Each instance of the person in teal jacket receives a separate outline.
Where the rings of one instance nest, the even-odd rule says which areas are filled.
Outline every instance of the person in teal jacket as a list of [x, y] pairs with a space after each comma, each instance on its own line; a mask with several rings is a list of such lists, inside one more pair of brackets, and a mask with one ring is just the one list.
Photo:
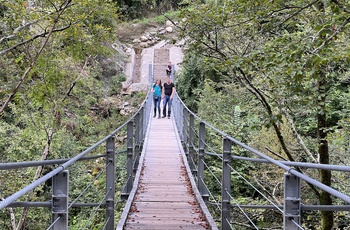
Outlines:
[[157, 117], [156, 116], [156, 112], [158, 107], [158, 119], [162, 118], [161, 117], [160, 102], [161, 102], [162, 90], [161, 80], [159, 79], [156, 81], [157, 82], [152, 84], [151, 92], [153, 92], [154, 110], [154, 114], [153, 118]]

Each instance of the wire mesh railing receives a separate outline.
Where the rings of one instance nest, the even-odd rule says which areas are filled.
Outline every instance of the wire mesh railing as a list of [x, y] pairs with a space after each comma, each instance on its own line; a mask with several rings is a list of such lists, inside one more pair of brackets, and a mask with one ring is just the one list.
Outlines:
[[[223, 229], [272, 229], [289, 229], [293, 230], [308, 229], [306, 221], [304, 223], [302, 212], [323, 210], [338, 211], [350, 210], [350, 197], [346, 194], [321, 183], [294, 168], [320, 169], [344, 172], [349, 172], [350, 166], [312, 164], [314, 163], [278, 161], [244, 144], [206, 122], [187, 108], [180, 98], [176, 95], [173, 102], [176, 125], [193, 175], [196, 179], [198, 188], [210, 211], [217, 224]], [[308, 198], [302, 199], [301, 192], [311, 194], [307, 190], [310, 185], [329, 193], [338, 201], [339, 205], [313, 205], [318, 200]], [[272, 184], [271, 181], [280, 181], [276, 184]]]

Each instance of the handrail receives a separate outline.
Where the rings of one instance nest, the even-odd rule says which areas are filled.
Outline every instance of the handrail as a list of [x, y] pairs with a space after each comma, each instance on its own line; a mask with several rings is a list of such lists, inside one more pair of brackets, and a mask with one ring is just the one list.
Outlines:
[[70, 159], [56, 168], [40, 178], [34, 181], [33, 182], [22, 189], [1, 201], [0, 202], [0, 210], [4, 208], [38, 186], [46, 181], [64, 170], [69, 166], [81, 159], [87, 154], [99, 146], [117, 133], [123, 128], [127, 126], [140, 112], [148, 101], [150, 101], [150, 93], [148, 93], [145, 98], [143, 102], [139, 108], [129, 119], [116, 129], [99, 141], [74, 157]]
[[[289, 166], [293, 166], [303, 168], [310, 168], [328, 170], [345, 172], [350, 172], [350, 166], [336, 165], [324, 164], [310, 163], [302, 162], [282, 161], [278, 161], [285, 165]], [[266, 163], [272, 163], [267, 160], [259, 158], [253, 158], [236, 156], [232, 156], [232, 159], [242, 160], [255, 162]]]
[[[273, 164], [298, 177], [323, 190], [328, 192], [333, 195], [349, 203], [350, 205], [350, 196], [347, 195], [339, 192], [336, 190], [328, 186], [323, 184], [312, 178], [304, 174], [303, 174], [288, 166], [284, 163], [276, 160], [260, 152], [241, 142], [230, 136], [224, 132], [216, 128], [210, 124], [203, 120], [189, 109], [184, 103], [178, 95], [176, 94], [177, 99], [181, 104], [188, 112], [188, 113], [193, 115], [199, 121], [203, 123], [208, 127], [215, 131], [223, 137], [228, 139], [234, 143], [249, 151], [263, 159]], [[347, 172], [350, 168], [350, 167], [346, 166], [345, 165], [343, 169], [347, 169]], [[332, 169], [329, 166], [328, 169]]]
[[[254, 208], [269, 207], [265, 205], [234, 205], [229, 202], [233, 201], [236, 202], [230, 193], [231, 191], [231, 172], [235, 172], [241, 179], [241, 175], [231, 166], [231, 160], [247, 161], [272, 164], [284, 170], [284, 203], [282, 212], [284, 220], [284, 229], [300, 229], [301, 216], [300, 210], [310, 210], [309, 206], [314, 210], [348, 210], [349, 205], [315, 205], [313, 206], [302, 204], [300, 194], [301, 192], [300, 179], [336, 197], [349, 204], [350, 204], [350, 196], [320, 182], [290, 167], [290, 166], [328, 170], [350, 172], [350, 166], [316, 164], [301, 162], [279, 161], [272, 158], [241, 142], [210, 124], [202, 119], [187, 107], [177, 93], [174, 98], [174, 108], [175, 119], [180, 138], [186, 150], [186, 154], [193, 173], [197, 178], [198, 187], [203, 197], [207, 197], [208, 204], [219, 206], [221, 213], [221, 229], [231, 229], [230, 217], [231, 215], [229, 207], [236, 207], [240, 209], [243, 215], [252, 223], [248, 216], [241, 208], [245, 206]], [[220, 158], [222, 162], [222, 168], [219, 172], [222, 174], [221, 189], [221, 201], [217, 201], [207, 187], [205, 180], [205, 175], [204, 170], [207, 170], [212, 177], [217, 178], [210, 169], [208, 165], [205, 161], [204, 155], [216, 157]], [[216, 132], [217, 137], [222, 138], [222, 144], [220, 147], [222, 154], [215, 153], [212, 149], [206, 152], [205, 148], [209, 147], [205, 141], [205, 133], [207, 128]], [[258, 157], [252, 158], [232, 155], [232, 144], [244, 149]], [[199, 142], [197, 148], [193, 144], [195, 139]], [[194, 127], [195, 121], [199, 124], [199, 128]], [[248, 182], [252, 188], [256, 190], [253, 185]], [[214, 203], [208, 201], [210, 197]], [[271, 207], [281, 206], [277, 204]], [[270, 201], [264, 197], [268, 201]]]
[[[18, 169], [20, 168], [35, 167], [49, 165], [62, 164], [70, 160], [72, 158], [68, 158], [64, 159], [47, 160], [39, 161], [29, 161], [12, 163], [0, 163], [0, 170]], [[88, 160], [95, 159], [99, 158], [106, 157], [106, 154], [102, 154], [104, 155], [100, 155], [85, 157], [80, 158], [79, 161], [84, 160]]]
[[[203, 164], [192, 171], [199, 177], [197, 182], [201, 184], [200, 192], [203, 197], [208, 196], [209, 191], [206, 191], [203, 172], [204, 168], [204, 155], [219, 157], [223, 163], [223, 167], [230, 164], [230, 160], [239, 160], [273, 164], [285, 171], [285, 175], [292, 175], [309, 183], [350, 204], [350, 197], [347, 195], [321, 183], [318, 181], [290, 167], [291, 166], [343, 171], [350, 172], [350, 166], [329, 165], [300, 162], [279, 161], [272, 158], [239, 141], [205, 121], [188, 108], [183, 102], [180, 97], [176, 94], [174, 98], [174, 113], [175, 121], [181, 142], [187, 147], [191, 146], [192, 150], [195, 149], [192, 142], [193, 140], [186, 131], [194, 128], [194, 118], [200, 123], [198, 139], [200, 140], [201, 145], [198, 149], [198, 164]], [[86, 157], [87, 154], [112, 138], [123, 128], [129, 128], [133, 126], [133, 121], [138, 120], [140, 125], [136, 128], [135, 141], [135, 147], [130, 146], [128, 142], [127, 150], [122, 152], [127, 152], [130, 158], [130, 151], [133, 152], [130, 148], [136, 148], [135, 152], [142, 151], [142, 133], [146, 132], [146, 126], [148, 125], [152, 101], [152, 97], [149, 91], [140, 108], [124, 123], [108, 135], [73, 158], [33, 162], [7, 163], [0, 164], [0, 170], [20, 168], [62, 163], [61, 165], [56, 168], [19, 191], [0, 202], [0, 210], [16, 203], [16, 200], [46, 181], [63, 171], [68, 167], [76, 162], [81, 160], [94, 159], [100, 157], [106, 157], [107, 154]], [[222, 154], [208, 152], [204, 150], [204, 140], [200, 139], [206, 135], [200, 132], [205, 132], [206, 126], [217, 133], [219, 137], [223, 139]], [[289, 194], [287, 198], [292, 198], [298, 205], [292, 208], [307, 210], [315, 210], [320, 207], [318, 210], [348, 210], [349, 205], [339, 206], [314, 206], [301, 204], [297, 191], [295, 197]], [[222, 223], [229, 220], [227, 207], [260, 208], [270, 208], [283, 207], [280, 205], [242, 205], [230, 204], [231, 195], [229, 200], [222, 200]], [[231, 143], [235, 144], [259, 157], [257, 158], [251, 158], [231, 155]], [[229, 186], [226, 182], [222, 182], [222, 198], [226, 193], [230, 193]], [[223, 181], [230, 177], [230, 166], [223, 170]], [[132, 180], [132, 170], [129, 169], [129, 179]], [[135, 158], [131, 165], [135, 164], [139, 160]], [[292, 218], [291, 220], [294, 224], [300, 221], [300, 217], [296, 222]], [[301, 188], [294, 185], [293, 189], [297, 190]], [[187, 155], [191, 148], [185, 148]], [[288, 202], [285, 199], [284, 210]], [[222, 229], [227, 229], [227, 226], [222, 225]], [[145, 106], [148, 106], [148, 110], [144, 111]], [[45, 206], [50, 205], [47, 203], [41, 203]], [[190, 167], [194, 162], [189, 162]], [[297, 184], [300, 182], [292, 182]], [[30, 205], [29, 201], [26, 205]]]
[[323, 184], [316, 180], [306, 175], [301, 173], [294, 169], [276, 160], [275, 160], [268, 156], [248, 146], [229, 136], [225, 136], [227, 138], [238, 145], [250, 151], [256, 155], [278, 166], [288, 172], [300, 178], [317, 187], [349, 203], [350, 205], [350, 198], [349, 196], [338, 191], [328, 186]]

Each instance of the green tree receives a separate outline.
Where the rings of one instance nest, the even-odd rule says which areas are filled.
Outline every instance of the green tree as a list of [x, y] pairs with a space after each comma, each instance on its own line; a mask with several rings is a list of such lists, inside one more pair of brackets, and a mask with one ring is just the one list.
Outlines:
[[[92, 117], [91, 107], [96, 107], [102, 100], [107, 90], [99, 79], [102, 74], [102, 70], [98, 60], [114, 52], [110, 44], [114, 43], [115, 35], [113, 29], [116, 24], [117, 11], [111, 1], [87, 1], [83, 0], [75, 1], [65, 0], [63, 1], [0, 1], [1, 16], [0, 51], [0, 79], [4, 84], [0, 84], [0, 103], [1, 125], [0, 132], [8, 134], [0, 145], [1, 153], [3, 162], [53, 159], [57, 157], [70, 157], [80, 151], [83, 146], [88, 146], [90, 140], [84, 135], [92, 135], [88, 137], [94, 140], [107, 133], [102, 129], [112, 124], [104, 121], [103, 113], [99, 113], [96, 118]], [[14, 218], [11, 224], [12, 229], [33, 228], [33, 223], [25, 220], [40, 218], [38, 211], [32, 211], [25, 208], [12, 210], [11, 214]], [[21, 181], [13, 181], [0, 193], [1, 197], [6, 197], [21, 187], [23, 182], [27, 184], [32, 180], [38, 178], [43, 173], [44, 169], [40, 167], [29, 171], [18, 171]], [[37, 192], [29, 193], [25, 200], [35, 200], [37, 194], [44, 188], [38, 188]], [[114, 125], [120, 121], [117, 111], [109, 111], [108, 116], [115, 118]], [[105, 123], [100, 130], [95, 127], [98, 122]]]
[[[190, 51], [202, 57], [206, 64], [214, 69], [225, 77], [217, 83], [234, 84], [243, 87], [252, 94], [264, 110], [262, 119], [267, 127], [272, 127], [288, 160], [294, 161], [298, 153], [286, 141], [286, 135], [281, 128], [284, 116], [299, 145], [299, 149], [303, 149], [303, 157], [308, 161], [330, 164], [329, 153], [328, 133], [337, 128], [338, 118], [334, 114], [333, 93], [335, 88], [348, 68], [348, 26], [349, 20], [348, 3], [335, 1], [261, 1], [223, 1], [219, 4], [213, 3], [204, 4], [197, 7], [184, 10], [182, 16], [187, 19], [182, 26], [183, 37], [189, 41], [187, 46]], [[322, 229], [331, 229], [333, 224], [333, 212], [322, 211]], [[332, 204], [331, 196], [310, 186], [319, 199], [320, 204]], [[318, 139], [312, 144], [307, 144], [303, 141], [308, 137], [303, 135], [303, 127], [314, 127], [312, 135]], [[331, 172], [320, 170], [320, 181], [327, 185], [331, 186]]]

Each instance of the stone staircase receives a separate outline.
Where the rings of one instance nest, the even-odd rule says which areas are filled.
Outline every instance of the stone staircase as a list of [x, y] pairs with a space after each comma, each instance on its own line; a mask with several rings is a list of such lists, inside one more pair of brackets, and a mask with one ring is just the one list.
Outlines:
[[[166, 68], [170, 60], [174, 67], [174, 71], [178, 71], [181, 69], [181, 65], [183, 58], [182, 48], [169, 44], [168, 45], [166, 41], [162, 41], [152, 47], [146, 48], [142, 50], [137, 50], [140, 52], [131, 52], [130, 59], [125, 68], [125, 74], [127, 77], [126, 81], [122, 83], [123, 87], [123, 92], [120, 94], [130, 94], [135, 91], [148, 91], [150, 88], [150, 81], [154, 82], [159, 79], [162, 81], [162, 84], [166, 82]], [[150, 79], [150, 72], [149, 68], [150, 64], [153, 64], [153, 77], [154, 78]]]
[[169, 49], [165, 48], [161, 48], [159, 49], [155, 49], [154, 51], [153, 70], [153, 82], [154, 82], [159, 79], [161, 80], [162, 84], [165, 82], [166, 82], [166, 71], [167, 65], [169, 61], [169, 53], [170, 55]]

